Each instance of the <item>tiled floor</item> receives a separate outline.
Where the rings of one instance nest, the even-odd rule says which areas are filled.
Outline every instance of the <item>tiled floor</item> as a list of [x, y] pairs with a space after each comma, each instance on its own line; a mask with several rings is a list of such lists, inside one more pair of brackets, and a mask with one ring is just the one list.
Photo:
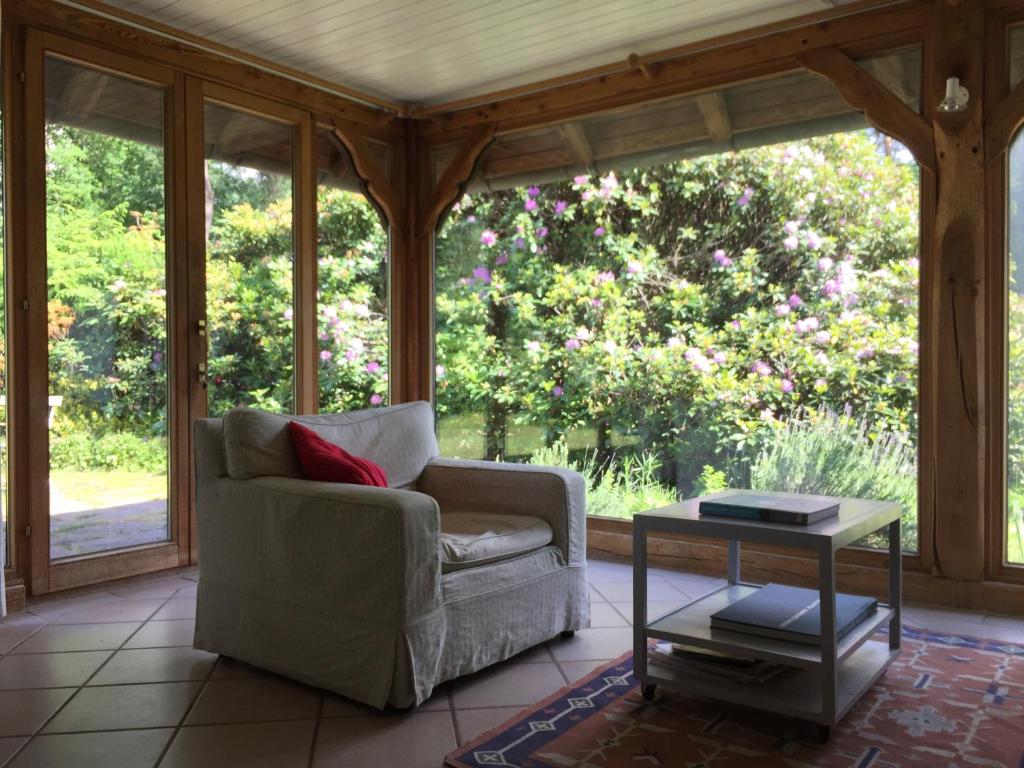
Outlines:
[[[218, 767], [303, 766], [361, 768], [438, 768], [445, 753], [504, 721], [600, 664], [625, 652], [631, 646], [631, 570], [626, 564], [591, 560], [590, 571], [593, 627], [568, 640], [553, 640], [494, 668], [446, 685], [416, 711], [380, 713], [329, 694], [191, 648], [197, 572], [187, 569], [29, 603], [29, 612], [0, 621], [0, 766], [62, 768], [161, 766]], [[982, 614], [911, 607], [905, 611], [907, 624], [1018, 641], [1024, 636], [1024, 621]], [[651, 611], [670, 610], [686, 597], [699, 596], [719, 582], [709, 578], [653, 569], [649, 586]]]

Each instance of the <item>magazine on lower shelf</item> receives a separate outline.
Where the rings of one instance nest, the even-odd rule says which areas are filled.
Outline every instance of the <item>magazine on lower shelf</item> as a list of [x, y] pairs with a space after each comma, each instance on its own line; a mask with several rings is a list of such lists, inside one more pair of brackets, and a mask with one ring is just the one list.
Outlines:
[[648, 650], [649, 660], [682, 672], [693, 671], [709, 674], [739, 683], [757, 684], [766, 682], [789, 668], [785, 665], [742, 656], [737, 656], [694, 646], [661, 642]]

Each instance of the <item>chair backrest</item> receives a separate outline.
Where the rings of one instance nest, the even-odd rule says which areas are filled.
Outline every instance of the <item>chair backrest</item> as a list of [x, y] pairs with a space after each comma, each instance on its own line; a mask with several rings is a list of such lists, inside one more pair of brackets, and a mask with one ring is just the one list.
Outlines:
[[[220, 420], [203, 420], [196, 424], [196, 470], [199, 477], [227, 475], [240, 480], [263, 476], [303, 477], [288, 429], [289, 422], [296, 421], [311, 429], [327, 440], [341, 446], [351, 453], [368, 458], [382, 466], [387, 474], [390, 487], [404, 488], [413, 486], [428, 461], [439, 454], [434, 428], [433, 410], [428, 402], [414, 402], [387, 407], [321, 415], [281, 415], [244, 407], [234, 408]], [[218, 441], [222, 458], [218, 462]]]

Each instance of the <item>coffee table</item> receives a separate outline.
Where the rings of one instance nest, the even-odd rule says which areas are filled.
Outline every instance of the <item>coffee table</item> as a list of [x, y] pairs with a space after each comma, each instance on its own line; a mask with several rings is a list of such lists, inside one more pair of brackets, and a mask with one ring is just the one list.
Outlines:
[[[900, 506], [893, 502], [814, 496], [810, 498], [840, 502], [839, 515], [809, 526], [792, 525], [699, 515], [699, 501], [744, 492], [732, 490], [637, 514], [634, 518], [634, 672], [645, 700], [652, 700], [657, 684], [697, 695], [808, 720], [819, 725], [819, 739], [828, 739], [829, 731], [882, 675], [900, 651], [901, 591]], [[743, 582], [740, 575], [741, 542], [806, 549], [818, 554], [822, 636], [817, 646], [710, 628], [710, 615], [759, 589], [761, 585]], [[647, 537], [653, 533], [671, 533], [728, 540], [727, 584], [654, 620], [647, 620]], [[836, 552], [887, 526], [889, 537], [889, 573], [888, 604], [880, 604], [877, 611], [838, 639], [835, 626]], [[762, 684], [736, 683], [708, 673], [681, 671], [648, 658], [648, 641], [653, 639], [675, 642], [787, 664], [794, 668]], [[887, 643], [871, 638], [886, 623], [889, 630]], [[777, 494], [782, 497], [798, 497], [794, 494]]]

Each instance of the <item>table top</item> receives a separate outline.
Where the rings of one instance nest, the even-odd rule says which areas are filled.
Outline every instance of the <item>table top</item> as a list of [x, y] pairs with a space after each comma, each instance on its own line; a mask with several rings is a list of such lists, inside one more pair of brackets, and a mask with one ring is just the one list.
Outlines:
[[825, 502], [838, 502], [840, 506], [838, 515], [807, 526], [722, 517], [699, 516], [699, 502], [737, 494], [750, 495], [755, 494], [764, 495], [764, 491], [728, 490], [636, 514], [634, 518], [635, 530], [675, 532], [708, 537], [803, 548], [819, 549], [826, 547], [837, 549], [848, 545], [900, 518], [901, 507], [897, 502], [875, 500], [786, 493], [773, 494], [785, 498], [802, 498]]

